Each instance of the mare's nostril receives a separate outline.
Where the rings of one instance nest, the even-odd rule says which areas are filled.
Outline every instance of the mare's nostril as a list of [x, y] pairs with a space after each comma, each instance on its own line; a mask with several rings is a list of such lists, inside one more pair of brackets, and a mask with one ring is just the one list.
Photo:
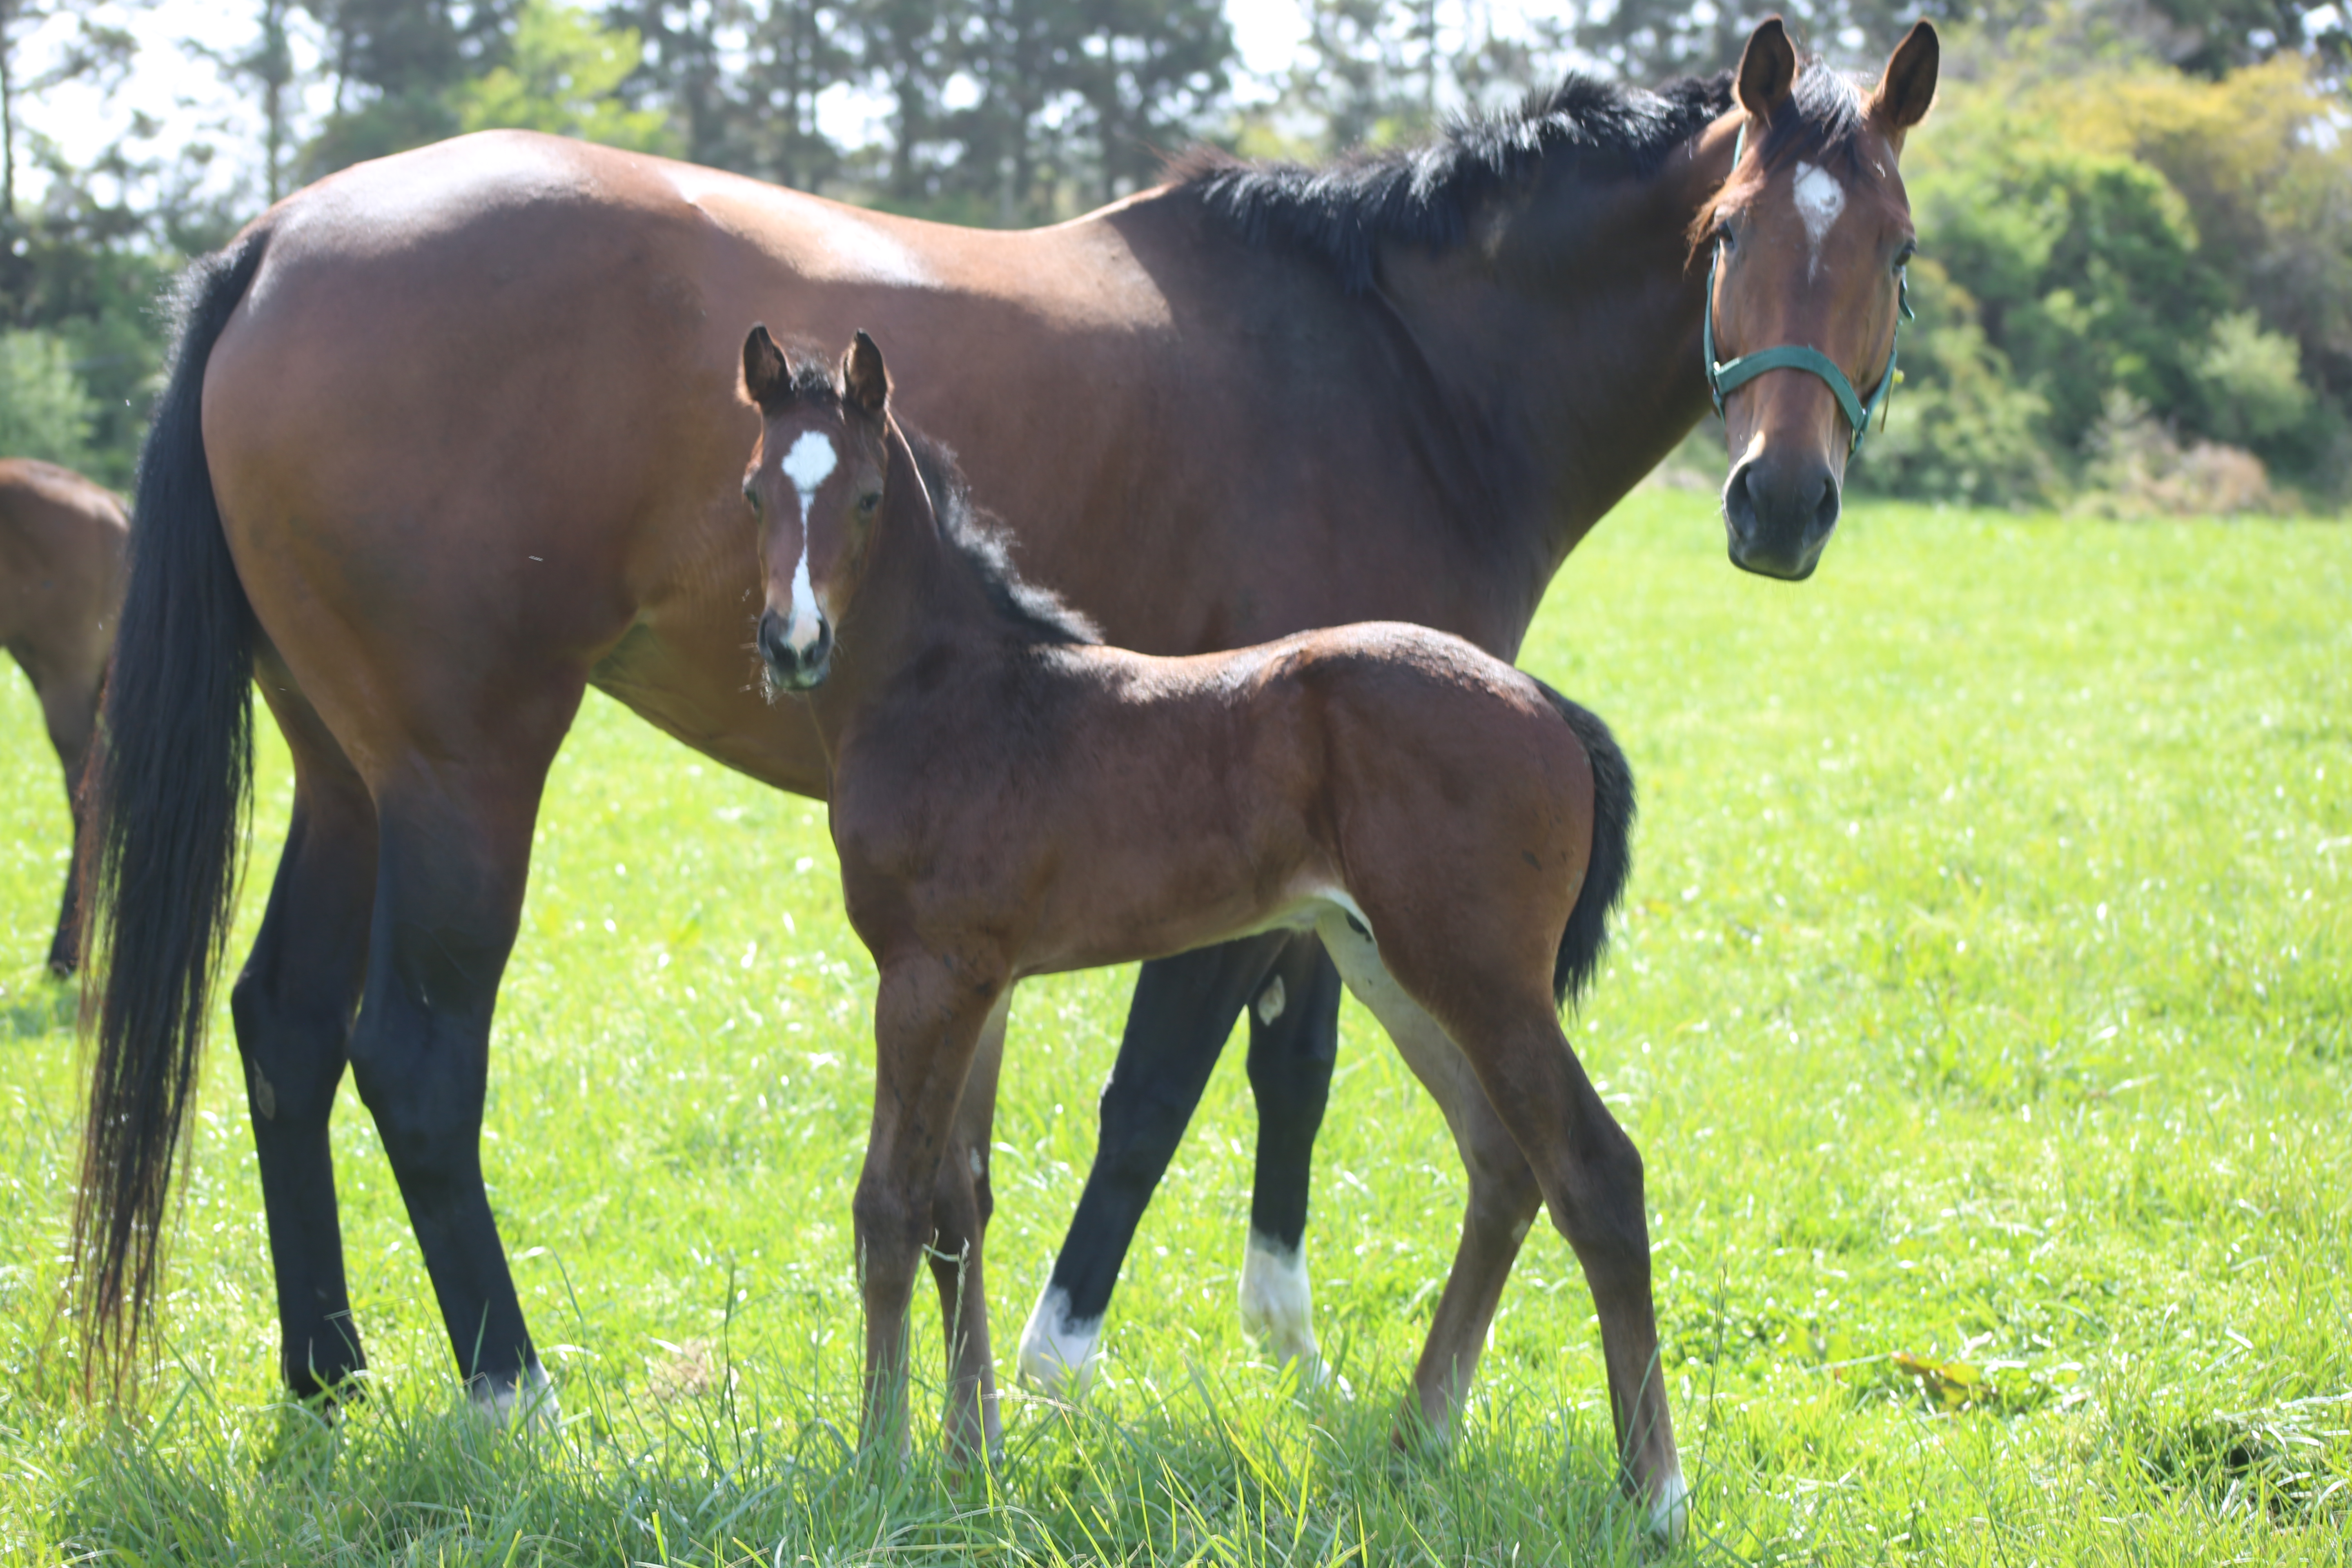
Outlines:
[[1726, 484], [1723, 494], [1724, 514], [1734, 534], [1743, 540], [1752, 536], [1755, 519], [1754, 499], [1750, 488], [1752, 462], [1742, 462], [1733, 472]]
[[1817, 539], [1825, 536], [1836, 524], [1841, 511], [1841, 497], [1835, 477], [1824, 474], [1822, 484], [1822, 492], [1817, 504], [1814, 523], [1814, 535]]

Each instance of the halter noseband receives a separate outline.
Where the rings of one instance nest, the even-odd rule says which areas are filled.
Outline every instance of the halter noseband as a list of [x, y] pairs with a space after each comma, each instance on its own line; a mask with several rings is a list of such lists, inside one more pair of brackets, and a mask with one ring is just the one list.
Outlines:
[[[1885, 369], [1867, 404], [1861, 400], [1843, 369], [1823, 352], [1807, 345], [1779, 345], [1720, 363], [1716, 357], [1714, 327], [1716, 281], [1725, 244], [1718, 237], [1710, 264], [1703, 328], [1703, 363], [1717, 414], [1722, 417], [1727, 395], [1770, 369], [1795, 369], [1811, 373], [1826, 384], [1837, 400], [1853, 431], [1848, 458], [1858, 454], [1873, 416], [1882, 416], [1895, 379], [1901, 321], [1916, 319], [1907, 297], [1907, 269], [1897, 268], [1898, 318]], [[1744, 155], [1745, 121], [1737, 133], [1733, 165], [1735, 173]]]

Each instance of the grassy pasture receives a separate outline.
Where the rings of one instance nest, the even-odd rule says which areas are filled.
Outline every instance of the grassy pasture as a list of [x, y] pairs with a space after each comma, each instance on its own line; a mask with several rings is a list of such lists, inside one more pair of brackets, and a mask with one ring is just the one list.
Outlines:
[[[1693, 1558], [1720, 1562], [2344, 1563], [2352, 1525], [2352, 531], [2331, 524], [2116, 526], [1887, 508], [1855, 511], [1814, 583], [1785, 588], [1733, 573], [1705, 500], [1650, 491], [1602, 527], [1554, 586], [1523, 661], [1614, 723], [1644, 791], [1633, 902], [1574, 1038], [1648, 1156], [1665, 1365], [1697, 1490]], [[1234, 1315], [1254, 1128], [1238, 1055], [1230, 1056], [1139, 1237], [1113, 1312], [1108, 1385], [1076, 1414], [1007, 1394], [1009, 1459], [994, 1477], [853, 1460], [857, 1325], [848, 1224], [870, 1080], [870, 968], [844, 921], [820, 808], [750, 786], [593, 699], [549, 787], [523, 932], [505, 983], [488, 1122], [493, 1199], [569, 1421], [561, 1441], [493, 1438], [454, 1410], [450, 1354], [381, 1151], [350, 1091], [335, 1131], [352, 1282], [378, 1395], [333, 1431], [273, 1405], [274, 1300], [224, 999], [186, 1177], [163, 1361], [127, 1420], [78, 1404], [48, 1342], [78, 1115], [68, 997], [39, 975], [64, 844], [63, 808], [28, 690], [12, 677], [0, 694], [0, 1553], [12, 1563], [1592, 1562], [1654, 1560], [1609, 1489], [1608, 1420], [1589, 1301], [1564, 1244], [1539, 1227], [1505, 1298], [1465, 1439], [1445, 1461], [1392, 1459], [1385, 1433], [1454, 1239], [1462, 1182], [1440, 1122], [1364, 1015], [1352, 1009], [1318, 1168], [1310, 1249], [1323, 1335], [1353, 1392], [1301, 1390], [1255, 1360]], [[992, 1279], [1000, 1357], [1008, 1351], [1075, 1203], [1131, 974], [1112, 971], [1025, 987], [1017, 1002], [998, 1133]], [[275, 858], [289, 776], [268, 735], [240, 954]]]

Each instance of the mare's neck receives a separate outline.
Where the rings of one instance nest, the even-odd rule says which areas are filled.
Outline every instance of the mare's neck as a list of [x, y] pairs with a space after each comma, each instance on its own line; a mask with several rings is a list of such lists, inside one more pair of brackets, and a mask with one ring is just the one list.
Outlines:
[[1481, 466], [1508, 488], [1497, 500], [1528, 559], [1530, 603], [1591, 526], [1687, 435], [1708, 406], [1700, 359], [1706, 267], [1691, 264], [1687, 235], [1692, 219], [1730, 173], [1737, 114], [1720, 118], [1668, 153], [1654, 176], [1596, 180], [1580, 175], [1568, 158], [1537, 175], [1533, 191], [1496, 198], [1472, 221], [1468, 241], [1435, 254], [1391, 246], [1381, 257], [1381, 285], [1454, 405], [1456, 426], [1489, 448]]

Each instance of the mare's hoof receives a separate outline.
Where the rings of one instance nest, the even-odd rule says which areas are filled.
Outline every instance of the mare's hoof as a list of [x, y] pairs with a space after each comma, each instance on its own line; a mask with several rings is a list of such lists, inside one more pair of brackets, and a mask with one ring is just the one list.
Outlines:
[[496, 1428], [511, 1429], [520, 1425], [520, 1429], [537, 1433], [559, 1430], [562, 1420], [560, 1400], [542, 1367], [535, 1360], [524, 1368], [518, 1384], [508, 1384], [477, 1377], [468, 1387], [469, 1399], [477, 1413]]
[[1017, 1374], [1024, 1384], [1050, 1398], [1075, 1403], [1086, 1397], [1096, 1379], [1101, 1328], [1100, 1318], [1084, 1321], [1072, 1317], [1067, 1293], [1060, 1287], [1049, 1285], [1038, 1300], [1023, 1331], [1017, 1361]]

